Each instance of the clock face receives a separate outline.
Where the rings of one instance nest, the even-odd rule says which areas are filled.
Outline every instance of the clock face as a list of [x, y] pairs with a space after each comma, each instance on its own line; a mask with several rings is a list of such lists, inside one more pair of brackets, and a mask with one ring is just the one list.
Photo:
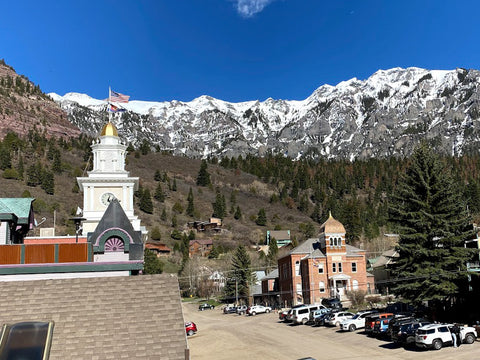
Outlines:
[[105, 204], [103, 205], [108, 206], [109, 202], [115, 198], [115, 196], [114, 194], [110, 192], [105, 192], [107, 193], [102, 194], [101, 199], [102, 204]]

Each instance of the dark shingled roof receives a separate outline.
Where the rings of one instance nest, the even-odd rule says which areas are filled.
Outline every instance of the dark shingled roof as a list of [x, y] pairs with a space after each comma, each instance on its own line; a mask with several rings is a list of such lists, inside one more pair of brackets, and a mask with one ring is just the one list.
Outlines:
[[0, 324], [28, 321], [48, 321], [53, 320], [55, 324], [50, 355], [50, 360], [81, 359], [185, 359], [185, 351], [187, 344], [177, 276], [162, 274], [137, 276], [27, 281], [0, 283], [0, 301], [2, 308], [0, 315]]

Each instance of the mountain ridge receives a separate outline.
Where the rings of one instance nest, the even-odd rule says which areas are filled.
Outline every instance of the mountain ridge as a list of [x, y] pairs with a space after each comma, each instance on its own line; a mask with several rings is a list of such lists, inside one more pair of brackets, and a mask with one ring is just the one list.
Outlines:
[[[427, 138], [441, 154], [458, 155], [476, 149], [480, 143], [480, 94], [479, 89], [480, 71], [457, 68], [453, 70], [428, 70], [413, 67], [379, 70], [365, 80], [354, 78], [332, 85], [322, 85], [304, 100], [276, 100], [269, 98], [262, 102], [256, 100], [233, 103], [203, 95], [189, 102], [173, 101], [158, 102], [134, 100], [122, 105], [128, 112], [114, 116], [115, 123], [121, 135], [134, 145], [145, 141], [178, 155], [195, 157], [244, 155], [248, 153], [262, 155], [267, 151], [284, 154], [296, 158], [307, 156], [333, 158], [359, 159], [373, 157], [408, 156], [419, 141]], [[92, 98], [85, 94], [69, 93], [63, 96], [51, 93], [51, 97], [68, 113], [70, 121], [85, 132], [95, 133], [107, 119], [104, 101]]]

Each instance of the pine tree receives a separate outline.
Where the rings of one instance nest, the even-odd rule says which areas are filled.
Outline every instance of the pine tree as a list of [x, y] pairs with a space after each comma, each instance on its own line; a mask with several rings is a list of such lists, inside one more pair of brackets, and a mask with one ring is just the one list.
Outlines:
[[197, 176], [196, 184], [199, 186], [207, 186], [211, 184], [210, 175], [207, 170], [207, 162], [204, 158], [204, 160], [202, 160], [199, 172]]
[[165, 207], [164, 207], [161, 214], [160, 218], [162, 221], [166, 221], [167, 219], [167, 215]]
[[172, 187], [172, 191], [177, 191], [177, 186], [176, 179], [175, 176], [173, 182]]
[[154, 198], [160, 202], [164, 202], [165, 200], [165, 196], [161, 183], [158, 183], [155, 191]]
[[149, 189], [145, 188], [142, 193], [139, 206], [140, 210], [146, 213], [151, 214], [153, 213], [153, 205]]
[[3, 144], [0, 148], [0, 169], [3, 170], [10, 168], [11, 168], [11, 155], [9, 149], [4, 145]]
[[192, 188], [190, 187], [188, 196], [187, 197], [188, 204], [187, 205], [186, 214], [191, 217], [195, 216], [194, 215], [195, 210], [194, 205], [194, 199], [193, 195]]
[[267, 220], [266, 213], [264, 208], [260, 208], [258, 213], [257, 216], [256, 221], [255, 221], [257, 225], [262, 226], [266, 226], [267, 222]]
[[212, 204], [213, 208], [213, 212], [212, 216], [215, 217], [222, 219], [226, 216], [226, 210], [225, 197], [220, 192], [218, 188], [217, 190], [215, 203]]
[[241, 210], [239, 206], [237, 206], [237, 207], [234, 214], [234, 218], [237, 220], [241, 219], [242, 217], [242, 215]]
[[162, 176], [159, 170], [157, 169], [155, 172], [154, 176], [154, 180], [156, 181], [160, 181], [162, 180]]
[[58, 150], [54, 152], [52, 165], [52, 169], [55, 173], [59, 174], [62, 173], [63, 169], [62, 170], [61, 154]]
[[152, 240], [160, 241], [161, 239], [161, 232], [158, 226], [155, 226], [152, 230], [150, 236]]
[[461, 194], [447, 169], [443, 167], [439, 159], [427, 145], [423, 144], [414, 151], [406, 172], [400, 179], [395, 193], [391, 196], [389, 213], [390, 219], [396, 226], [400, 237], [397, 249], [399, 256], [393, 263], [392, 273], [395, 278], [393, 291], [408, 301], [419, 303], [423, 301], [431, 301], [435, 304], [448, 299], [453, 299], [459, 294], [468, 292], [467, 262], [472, 259], [472, 250], [464, 247], [465, 241], [475, 237], [471, 225], [471, 220], [468, 215], [465, 203], [461, 198]]
[[54, 182], [54, 175], [53, 173], [49, 171], [45, 171], [42, 175], [42, 179], [41, 186], [42, 188], [47, 194], [52, 195], [54, 194], [55, 183]]
[[237, 293], [239, 298], [247, 299], [249, 295], [249, 289], [254, 279], [254, 276], [251, 269], [251, 259], [244, 245], [239, 245], [233, 254], [230, 273], [231, 277], [227, 281], [224, 289], [226, 297], [235, 297], [235, 290], [237, 287]]
[[268, 256], [267, 254], [268, 265], [274, 267], [277, 263], [278, 249], [277, 240], [274, 238], [276, 237], [272, 237], [268, 245]]
[[145, 249], [144, 254], [144, 268], [143, 273], [146, 274], [161, 274], [163, 271], [163, 264], [158, 258], [153, 251], [149, 250], [150, 249]]

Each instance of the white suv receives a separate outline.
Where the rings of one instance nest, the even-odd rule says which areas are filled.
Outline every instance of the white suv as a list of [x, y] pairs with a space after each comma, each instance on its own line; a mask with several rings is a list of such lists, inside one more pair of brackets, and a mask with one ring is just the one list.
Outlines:
[[255, 305], [248, 307], [245, 314], [255, 316], [256, 314], [263, 313], [267, 313], [271, 312], [272, 309], [270, 307], [261, 305]]
[[311, 305], [307, 305], [300, 307], [292, 309], [289, 320], [296, 324], [306, 324], [310, 319], [310, 312], [312, 312], [322, 308], [325, 308], [325, 306], [318, 304], [315, 304]]
[[349, 312], [341, 311], [340, 312], [332, 313], [329, 317], [325, 324], [328, 324], [334, 326], [338, 326], [344, 321], [348, 319], [354, 318], [354, 314]]
[[[452, 345], [453, 343], [450, 328], [454, 325], [448, 324], [430, 324], [419, 328], [416, 333], [415, 342], [417, 347], [426, 348], [432, 348], [436, 350], [440, 349], [445, 345]], [[472, 344], [475, 340], [477, 336], [476, 330], [472, 327], [464, 327], [460, 326], [460, 338], [462, 343]]]
[[365, 317], [373, 313], [372, 311], [363, 311], [356, 314], [351, 318], [343, 321], [342, 321], [340, 325], [340, 329], [344, 331], [349, 331], [351, 332], [356, 330], [357, 329], [364, 328], [365, 326]]

